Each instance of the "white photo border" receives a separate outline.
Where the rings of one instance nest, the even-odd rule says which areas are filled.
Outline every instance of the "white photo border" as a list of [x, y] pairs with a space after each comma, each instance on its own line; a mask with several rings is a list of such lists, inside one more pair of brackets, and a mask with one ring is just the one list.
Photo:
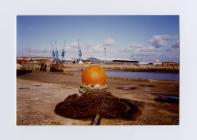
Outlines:
[[[70, 1], [66, 0], [57, 0], [53, 1], [45, 0], [40, 1], [36, 0], [30, 1], [24, 0], [14, 1], [9, 0], [5, 1], [1, 1], [0, 11], [1, 21], [0, 27], [1, 39], [1, 53], [0, 57], [1, 67], [0, 75], [1, 79], [0, 107], [1, 111], [0, 128], [1, 131], [0, 136], [1, 139], [14, 139], [23, 140], [27, 139], [29, 140], [46, 139], [50, 140], [55, 139], [86, 139], [84, 140], [93, 139], [99, 140], [104, 139], [111, 139], [115, 140], [118, 139], [129, 140], [133, 139], [138, 140], [146, 139], [155, 140], [177, 139], [181, 140], [188, 139], [197, 139], [196, 131], [197, 129], [197, 110], [196, 112], [197, 103], [195, 100], [197, 97], [196, 87], [197, 69], [195, 60], [197, 49], [196, 39], [197, 33], [197, 16], [196, 18], [197, 8], [194, 6], [197, 5], [194, 0], [181, 1], [177, 0], [167, 0], [163, 1], [159, 0], [123, 0], [119, 1], [111, 0], [99, 0], [95, 1], [91, 0], [74, 0]], [[16, 123], [16, 15], [179, 15], [180, 23], [180, 97], [180, 124], [176, 126], [168, 125], [160, 126], [156, 125], [150, 126], [145, 125], [141, 126], [136, 125], [134, 126], [17, 126]]]

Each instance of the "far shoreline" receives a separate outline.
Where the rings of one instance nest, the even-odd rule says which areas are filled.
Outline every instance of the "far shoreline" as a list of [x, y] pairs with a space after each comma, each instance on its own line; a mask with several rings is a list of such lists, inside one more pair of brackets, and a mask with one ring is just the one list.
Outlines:
[[179, 65], [174, 66], [172, 65], [168, 66], [158, 65], [146, 65], [140, 64], [136, 65], [122, 64], [63, 64], [65, 72], [66, 71], [68, 70], [66, 69], [74, 69], [76, 70], [78, 68], [83, 69], [89, 66], [90, 65], [98, 65], [102, 66], [106, 71], [114, 70], [112, 71], [126, 71], [130, 72], [128, 71], [135, 72], [153, 72], [170, 73], [179, 73]]
[[115, 66], [113, 65], [112, 67], [104, 66], [104, 69], [107, 71], [113, 70], [114, 71], [121, 71], [136, 72], [153, 72], [168, 73], [179, 73], [179, 68], [178, 66], [174, 67], [172, 66], [168, 67], [162, 66], [157, 66], [145, 65], [147, 66], [141, 65], [129, 65], [123, 66], [125, 65]]

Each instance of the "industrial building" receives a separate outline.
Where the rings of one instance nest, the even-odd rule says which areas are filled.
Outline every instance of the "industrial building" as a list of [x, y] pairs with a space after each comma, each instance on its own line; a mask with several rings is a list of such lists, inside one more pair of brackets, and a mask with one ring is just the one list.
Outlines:
[[139, 61], [133, 60], [113, 60], [111, 61], [115, 64], [129, 64], [138, 65], [139, 63]]

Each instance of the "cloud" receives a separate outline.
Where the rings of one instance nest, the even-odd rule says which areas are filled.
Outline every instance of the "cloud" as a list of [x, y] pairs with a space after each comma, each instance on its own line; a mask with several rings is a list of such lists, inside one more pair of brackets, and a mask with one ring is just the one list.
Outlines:
[[177, 36], [167, 35], [155, 35], [150, 39], [150, 43], [148, 44], [135, 43], [131, 43], [127, 48], [122, 49], [121, 53], [130, 57], [127, 58], [143, 61], [150, 61], [150, 62], [161, 58], [164, 60], [165, 57], [169, 59], [169, 61], [172, 57], [174, 61], [175, 56], [177, 56], [177, 50], [179, 47], [179, 41]]
[[102, 41], [95, 43], [90, 44], [90, 43], [83, 44], [82, 47], [80, 44], [82, 51], [83, 55], [84, 53], [84, 58], [93, 57], [91, 56], [96, 57], [102, 59], [106, 58], [105, 57], [105, 52], [104, 48], [106, 48], [106, 53], [107, 57], [111, 57], [115, 54], [112, 53], [114, 49], [115, 44], [115, 40], [112, 38], [107, 38]]
[[115, 45], [115, 40], [112, 38], [106, 38], [103, 42], [103, 46], [111, 46]]
[[129, 45], [129, 48], [135, 48], [133, 49], [138, 48], [142, 48], [144, 46], [142, 44], [134, 43], [133, 43]]
[[35, 48], [31, 47], [33, 48], [17, 48], [17, 54], [23, 56], [23, 55], [26, 56], [50, 56], [51, 55], [51, 51], [52, 51], [50, 47], [41, 47]]
[[178, 44], [180, 44], [178, 40], [176, 43], [172, 44], [172, 48], [179, 48], [180, 45]]
[[[79, 46], [80, 46], [82, 53], [82, 58], [85, 59], [91, 57], [95, 57], [103, 59], [105, 57], [104, 48], [107, 47], [107, 52], [111, 52], [113, 47], [115, 44], [115, 40], [112, 38], [107, 38], [102, 41], [93, 43], [85, 42], [80, 42]], [[78, 56], [78, 42], [76, 41], [69, 43], [68, 44], [65, 48], [66, 52], [66, 55], [65, 56], [69, 58], [77, 58]], [[107, 53], [108, 56], [112, 54], [108, 53]]]
[[[48, 46], [36, 47], [31, 47], [33, 48], [28, 47], [24, 48], [26, 47], [20, 48], [22, 47], [17, 47], [17, 55], [20, 56], [51, 56], [52, 54], [52, 50], [57, 48], [59, 52], [59, 54], [61, 54], [63, 47], [65, 50], [65, 58], [69, 58], [67, 59], [74, 58], [78, 58], [78, 41], [70, 41], [72, 42], [67, 42], [66, 46], [60, 46], [55, 43], [55, 42]], [[108, 38], [107, 38], [98, 42], [91, 43], [87, 42], [83, 42], [81, 41], [79, 45], [81, 49], [82, 53], [82, 58], [84, 59], [94, 56], [92, 57], [97, 57], [102, 59], [105, 58], [105, 52], [104, 48], [106, 48], [107, 53], [107, 57], [111, 57], [116, 55], [112, 52], [118, 51], [115, 49], [114, 51], [115, 43], [116, 43], [114, 39], [110, 37]]]
[[68, 44], [70, 45], [67, 45], [73, 48], [78, 48], [78, 42], [76, 41], [74, 41]]
[[[80, 41], [79, 45], [81, 49], [83, 55], [82, 56], [83, 59], [86, 59], [90, 57], [95, 57], [101, 59], [111, 58], [116, 59], [133, 59], [141, 61], [148, 61], [150, 62], [156, 59], [158, 59], [163, 58], [160, 60], [164, 60], [165, 58], [170, 60], [172, 57], [174, 61], [175, 59], [174, 58], [178, 56], [179, 51], [179, 41], [177, 36], [167, 35], [154, 35], [150, 40], [150, 42], [146, 44], [138, 43], [132, 43], [130, 44], [126, 47], [120, 47], [121, 44], [116, 44], [116, 41], [112, 38], [107, 38], [98, 42], [93, 43]], [[52, 49], [56, 49], [57, 48], [59, 52], [60, 55], [64, 46], [54, 45], [53, 47], [49, 45], [50, 46], [45, 46], [28, 48], [22, 47], [24, 48], [17, 47], [17, 55], [20, 56], [51, 56], [52, 54]], [[66, 46], [64, 47], [65, 51], [65, 59], [76, 58], [78, 58], [78, 41], [70, 41], [72, 42], [67, 42]], [[103, 48], [106, 48], [106, 57], [105, 54], [105, 49]]]
[[139, 49], [140, 52], [155, 52], [156, 49], [154, 47], [150, 46], [146, 47], [144, 47]]
[[147, 52], [154, 52], [156, 50], [155, 47], [151, 46], [145, 45], [134, 43], [129, 45], [129, 50], [127, 51], [139, 52], [137, 53], [141, 52], [145, 53], [145, 52], [149, 53]]
[[[153, 47], [157, 48], [170, 47], [171, 47], [175, 48], [179, 46], [179, 43], [177, 35], [152, 35], [154, 36], [150, 39], [150, 43]], [[178, 44], [173, 44], [176, 42], [178, 42]]]
[[[34, 48], [36, 47], [22, 48], [17, 48], [17, 55], [20, 56], [44, 56], [51, 57], [52, 55], [52, 51], [53, 49], [56, 50], [56, 48], [58, 48], [57, 49], [59, 53], [59, 58], [61, 55], [61, 54], [63, 47], [55, 47], [51, 48], [53, 47], [48, 46], [46, 47], [42, 46], [44, 47], [38, 47]], [[67, 54], [67, 47], [65, 50]], [[71, 53], [73, 53], [72, 51]]]
[[137, 43], [131, 43], [128, 47], [121, 49], [119, 52], [120, 55], [125, 57], [127, 59], [137, 60], [142, 61], [146, 61], [153, 60], [155, 57], [155, 53], [156, 55], [157, 50], [156, 48], [150, 45], [148, 45]]
[[99, 55], [102, 53], [103, 55], [104, 50], [103, 46], [99, 44], [83, 44], [85, 45], [81, 46], [82, 52], [84, 55], [84, 57], [98, 56]]

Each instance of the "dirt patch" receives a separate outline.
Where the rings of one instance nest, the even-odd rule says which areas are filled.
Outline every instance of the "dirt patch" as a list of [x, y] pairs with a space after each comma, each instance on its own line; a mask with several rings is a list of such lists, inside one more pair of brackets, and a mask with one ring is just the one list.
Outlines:
[[18, 88], [21, 89], [31, 89], [27, 87], [20, 87], [22, 88]]
[[139, 84], [139, 86], [144, 87], [156, 87], [153, 85], [151, 85]]
[[22, 75], [29, 73], [33, 72], [31, 71], [33, 70], [17, 70], [17, 76]]
[[31, 86], [39, 87], [42, 85], [33, 85]]
[[133, 86], [134, 87], [131, 86], [125, 86], [127, 85], [123, 86], [117, 87], [117, 89], [126, 90], [134, 90], [138, 88]]

